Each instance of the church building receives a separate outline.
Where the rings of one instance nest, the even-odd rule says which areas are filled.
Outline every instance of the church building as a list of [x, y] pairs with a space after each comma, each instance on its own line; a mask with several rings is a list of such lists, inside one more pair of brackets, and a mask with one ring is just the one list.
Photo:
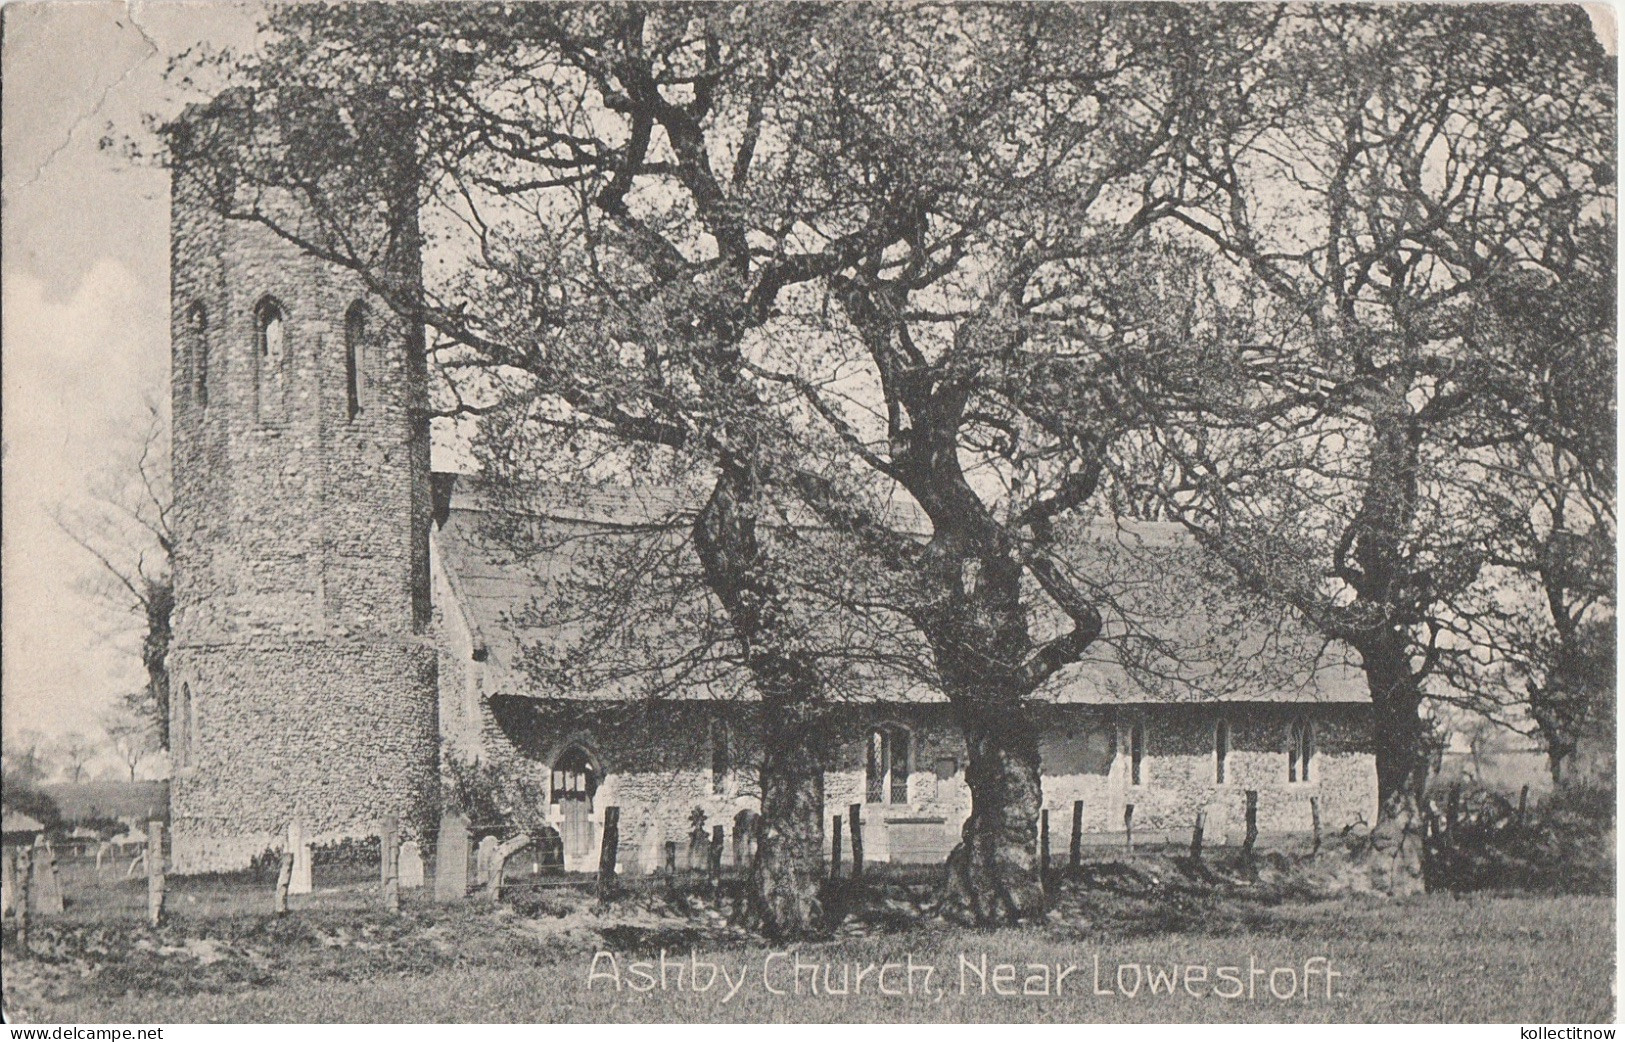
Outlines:
[[[569, 570], [547, 552], [524, 554], [484, 534], [491, 505], [476, 477], [432, 471], [422, 330], [408, 328], [351, 273], [305, 255], [262, 227], [220, 218], [183, 166], [172, 189], [172, 340], [175, 585], [172, 652], [172, 867], [178, 873], [235, 870], [284, 843], [291, 826], [316, 843], [373, 835], [385, 815], [398, 819], [404, 835], [433, 842], [447, 758], [500, 757], [530, 773], [566, 870], [593, 866], [605, 807], [618, 807], [624, 872], [658, 872], [698, 823], [740, 837], [727, 856], [742, 859], [756, 802], [753, 699], [701, 685], [648, 699], [618, 688], [546, 688], [526, 664], [538, 644], [534, 606]], [[1318, 662], [1319, 643], [1269, 643], [1291, 684], [1213, 684], [1223, 694], [1159, 694], [1109, 662], [1083, 662], [1063, 674], [1039, 704], [1044, 796], [1059, 850], [1078, 813], [1086, 842], [1122, 843], [1126, 827], [1142, 842], [1187, 836], [1198, 809], [1206, 813], [1208, 842], [1239, 841], [1247, 793], [1253, 793], [1263, 836], [1338, 830], [1376, 815], [1376, 784], [1364, 677], [1346, 664]], [[859, 804], [867, 859], [893, 863], [939, 863], [953, 845], [969, 807], [963, 739], [940, 692], [881, 688], [844, 706], [825, 779], [827, 817]], [[649, 491], [591, 489], [537, 499], [537, 531], [589, 539], [617, 524], [680, 516], [683, 504]], [[1151, 524], [1125, 529], [1122, 538], [1155, 552], [1178, 534]]]

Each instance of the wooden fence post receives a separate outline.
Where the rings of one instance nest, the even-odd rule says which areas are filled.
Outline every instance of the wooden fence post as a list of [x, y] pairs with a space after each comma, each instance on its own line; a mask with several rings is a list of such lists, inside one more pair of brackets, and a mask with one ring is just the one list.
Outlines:
[[1131, 803], [1125, 804], [1123, 818], [1125, 834], [1125, 844], [1128, 851], [1132, 852], [1134, 846], [1133, 841], [1132, 825], [1135, 805]]
[[864, 868], [864, 852], [861, 814], [863, 805], [855, 803], [850, 805], [848, 811], [851, 835], [853, 858], [852, 878], [861, 879]]
[[1245, 790], [1245, 831], [1243, 849], [1246, 857], [1251, 859], [1258, 836], [1257, 818], [1258, 804], [1258, 790]]
[[282, 915], [288, 913], [288, 896], [293, 872], [295, 856], [291, 851], [284, 851], [281, 856], [279, 870], [274, 890], [273, 909], [275, 914]]
[[164, 911], [165, 885], [165, 860], [163, 850], [164, 826], [162, 821], [154, 819], [148, 822], [148, 841], [147, 845], [148, 867], [148, 921], [154, 928], [162, 922]]
[[16, 851], [16, 867], [17, 889], [15, 908], [18, 946], [20, 951], [26, 954], [29, 950], [29, 939], [31, 912], [33, 875], [34, 869], [32, 848], [22, 847]]
[[1310, 796], [1310, 802], [1312, 821], [1313, 839], [1312, 852], [1318, 853], [1322, 843], [1322, 823], [1319, 796]]
[[1205, 826], [1205, 809], [1199, 808], [1196, 813], [1192, 836], [1190, 851], [1191, 857], [1196, 860], [1201, 860]]
[[840, 875], [843, 841], [843, 819], [841, 815], [837, 814], [832, 816], [832, 848], [830, 872], [830, 879], [838, 879]]
[[383, 906], [387, 912], [395, 913], [400, 911], [398, 825], [396, 816], [387, 816], [380, 822], [379, 835], [381, 859], [380, 878]]
[[616, 865], [618, 853], [619, 829], [619, 808], [615, 806], [605, 807], [600, 857], [598, 885], [600, 896], [608, 896], [616, 889]]
[[1081, 866], [1083, 829], [1084, 803], [1081, 799], [1073, 803], [1072, 828], [1070, 851], [1070, 867], [1077, 870]]
[[1050, 856], [1050, 841], [1049, 812], [1046, 807], [1040, 810], [1039, 836], [1041, 879], [1041, 884], [1047, 888], [1049, 884]]

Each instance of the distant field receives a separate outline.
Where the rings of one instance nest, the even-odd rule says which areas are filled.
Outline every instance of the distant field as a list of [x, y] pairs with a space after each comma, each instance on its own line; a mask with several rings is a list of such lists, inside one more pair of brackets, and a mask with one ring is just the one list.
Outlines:
[[[727, 968], [709, 991], [694, 992], [685, 936], [607, 925], [586, 908], [557, 908], [532, 919], [507, 910], [411, 908], [401, 918], [312, 907], [280, 921], [254, 912], [187, 926], [184, 894], [178, 924], [156, 949], [147, 943], [84, 977], [82, 964], [4, 959], [8, 1016], [28, 1022], [361, 1021], [818, 1021], [822, 1020], [1596, 1022], [1614, 1017], [1615, 903], [1610, 898], [1426, 898], [1390, 903], [1351, 900], [1305, 904], [1216, 906], [1175, 931], [1155, 932], [1118, 921], [1111, 927], [1053, 925], [1029, 931], [982, 932], [932, 925], [802, 947], [801, 962], [829, 968], [829, 982], [862, 993], [826, 994], [824, 970], [801, 972], [801, 995], [794, 992], [796, 958], [752, 942], [700, 941], [698, 960]], [[667, 987], [638, 992], [657, 976], [659, 946], [667, 945]], [[114, 949], [131, 924], [90, 940]], [[1028, 980], [1042, 995], [1000, 995]], [[909, 995], [906, 963], [911, 954], [917, 969]], [[901, 963], [880, 981], [879, 965]], [[1028, 963], [1049, 966], [1047, 982]], [[1233, 985], [1220, 970], [1235, 966]], [[726, 1002], [731, 980], [743, 981]]]

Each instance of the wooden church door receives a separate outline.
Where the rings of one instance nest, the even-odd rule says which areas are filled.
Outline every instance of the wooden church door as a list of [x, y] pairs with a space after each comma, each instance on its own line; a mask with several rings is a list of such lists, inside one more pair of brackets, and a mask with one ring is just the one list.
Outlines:
[[559, 830], [563, 849], [565, 871], [590, 871], [595, 865], [595, 829], [593, 819], [593, 799], [599, 783], [598, 773], [583, 750], [573, 746], [564, 751], [555, 762], [552, 771], [551, 802], [558, 807], [560, 814]]

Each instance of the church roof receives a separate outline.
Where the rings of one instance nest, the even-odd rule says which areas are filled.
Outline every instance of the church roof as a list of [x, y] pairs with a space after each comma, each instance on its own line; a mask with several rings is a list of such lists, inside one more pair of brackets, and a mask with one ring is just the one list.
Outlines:
[[[754, 697], [720, 615], [704, 590], [687, 532], [703, 498], [668, 487], [537, 486], [517, 502], [510, 496], [494, 497], [468, 478], [437, 475], [438, 559], [490, 679], [488, 693], [555, 699], [622, 700], [641, 697], [750, 700]], [[1216, 565], [1172, 522], [1080, 526], [1066, 541], [1069, 559], [1108, 604], [1106, 632], [1078, 663], [1063, 670], [1034, 695], [1041, 702], [1097, 705], [1174, 702], [1357, 703], [1370, 701], [1363, 674], [1340, 646], [1326, 641], [1284, 611], [1234, 590]], [[833, 610], [817, 618], [830, 657], [830, 686], [844, 701], [945, 702], [929, 675], [931, 659], [908, 624], [871, 614], [843, 622]], [[893, 520], [906, 530], [925, 531], [918, 509], [899, 506]]]

